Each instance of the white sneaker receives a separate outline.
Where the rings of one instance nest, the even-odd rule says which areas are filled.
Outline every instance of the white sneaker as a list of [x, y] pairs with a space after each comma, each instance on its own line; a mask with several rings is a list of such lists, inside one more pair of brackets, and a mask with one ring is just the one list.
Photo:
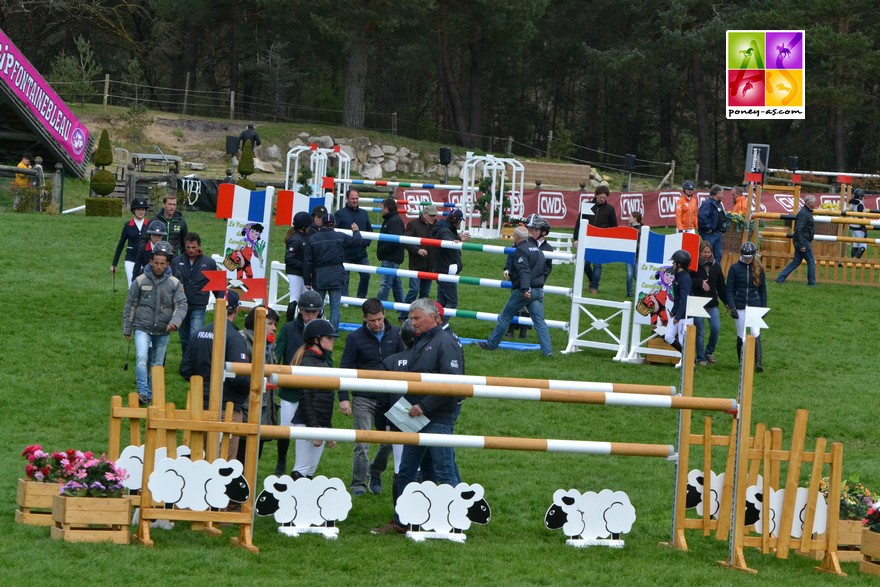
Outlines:
[[166, 520], [156, 520], [150, 523], [150, 529], [157, 529], [170, 530], [174, 529], [175, 525], [172, 521]]

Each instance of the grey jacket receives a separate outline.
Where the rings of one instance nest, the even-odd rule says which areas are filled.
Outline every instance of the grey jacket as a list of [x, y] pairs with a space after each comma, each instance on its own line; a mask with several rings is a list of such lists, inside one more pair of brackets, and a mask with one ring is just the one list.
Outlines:
[[182, 283], [168, 272], [157, 278], [154, 274], [151, 267], [147, 267], [146, 271], [136, 278], [130, 287], [123, 313], [123, 336], [130, 336], [133, 330], [141, 330], [153, 335], [166, 334], [169, 322], [179, 327], [187, 312], [187, 300]]

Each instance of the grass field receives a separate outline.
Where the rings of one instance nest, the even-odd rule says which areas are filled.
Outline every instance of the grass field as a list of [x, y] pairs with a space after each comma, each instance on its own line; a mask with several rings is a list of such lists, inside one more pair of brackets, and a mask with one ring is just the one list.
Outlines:
[[[289, 540], [276, 532], [274, 520], [257, 518], [254, 541], [262, 553], [254, 555], [229, 547], [230, 527], [221, 540], [192, 532], [182, 522], [171, 532], [154, 531], [155, 548], [55, 543], [46, 529], [14, 525], [16, 479], [23, 474], [22, 448], [37, 441], [50, 449], [106, 450], [109, 397], [134, 391], [134, 370], [123, 371], [127, 348], [119, 327], [125, 295], [124, 276], [114, 285], [108, 270], [123, 219], [17, 214], [5, 210], [2, 217], [0, 295], [8, 315], [0, 324], [0, 406], [5, 450], [0, 453], [0, 536], [0, 583], [7, 585], [53, 585], [71, 582], [216, 585], [247, 584], [366, 585], [370, 584], [629, 585], [805, 585], [841, 581], [814, 572], [815, 561], [795, 555], [785, 562], [749, 549], [745, 557], [760, 573], [754, 577], [722, 569], [715, 561], [727, 558], [727, 544], [689, 533], [690, 553], [663, 549], [657, 542], [669, 540], [674, 464], [656, 459], [459, 450], [458, 459], [464, 480], [484, 484], [494, 517], [488, 526], [471, 528], [466, 545], [439, 543], [415, 544], [399, 537], [369, 535], [370, 527], [385, 523], [392, 514], [387, 475], [385, 493], [357, 498], [336, 542], [312, 536]], [[868, 487], [880, 488], [880, 462], [876, 457], [877, 365], [873, 357], [873, 318], [880, 314], [880, 299], [872, 289], [841, 286], [808, 287], [791, 281], [783, 286], [769, 284], [769, 329], [764, 336], [765, 372], [756, 376], [753, 420], [790, 432], [796, 408], [810, 410], [807, 447], [819, 436], [845, 443], [845, 475], [859, 474]], [[468, 399], [457, 427], [459, 433], [674, 444], [678, 413], [669, 411]], [[610, 351], [587, 351], [563, 357], [564, 332], [552, 332], [556, 357], [544, 361], [539, 352], [483, 351], [470, 344], [465, 349], [468, 374], [476, 374], [679, 385], [680, 372], [670, 367], [614, 363]], [[622, 551], [566, 548], [562, 533], [545, 530], [542, 519], [556, 489], [574, 487], [583, 491], [609, 488], [628, 492], [638, 517]], [[724, 319], [717, 365], [696, 370], [696, 395], [734, 398], [738, 385], [734, 326]], [[499, 312], [507, 296], [503, 291], [460, 285], [461, 308]], [[225, 224], [206, 213], [187, 213], [189, 227], [203, 235], [206, 251], [217, 252]], [[318, 473], [350, 480], [351, 446], [343, 444], [325, 452]], [[465, 276], [500, 277], [502, 256], [465, 252]], [[173, 336], [168, 355], [168, 398], [182, 406], [187, 388], [176, 373], [180, 360], [179, 344]], [[602, 295], [619, 301], [625, 293], [623, 266], [610, 265], [603, 272]], [[493, 325], [459, 318], [452, 325], [461, 336], [485, 339]], [[547, 299], [547, 318], [568, 320], [567, 300], [555, 295]], [[573, 266], [556, 266], [550, 284], [571, 284]], [[273, 227], [270, 258], [282, 258], [282, 230]], [[848, 585], [869, 584], [853, 564], [845, 564]], [[260, 478], [271, 472], [276, 452], [271, 443], [260, 467]], [[359, 321], [359, 309], [343, 310], [343, 322]], [[351, 427], [351, 421], [337, 415], [334, 426]], [[372, 278], [369, 293], [376, 294], [379, 279]]]

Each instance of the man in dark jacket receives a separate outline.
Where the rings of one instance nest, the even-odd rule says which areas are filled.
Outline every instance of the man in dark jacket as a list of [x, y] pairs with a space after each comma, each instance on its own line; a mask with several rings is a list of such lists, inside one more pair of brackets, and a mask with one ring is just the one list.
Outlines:
[[[215, 321], [194, 332], [180, 367], [179, 373], [188, 382], [193, 375], [200, 375], [203, 379], [203, 395], [204, 409], [209, 409], [212, 358], [213, 349]], [[245, 340], [233, 323], [240, 303], [239, 296], [233, 291], [227, 292], [227, 319], [225, 337], [225, 360], [229, 362], [248, 362], [247, 350]], [[228, 402], [233, 402], [233, 422], [243, 422], [247, 420], [250, 385], [250, 376], [241, 375], [224, 379], [222, 385], [222, 407]], [[239, 437], [233, 436], [229, 442], [228, 459], [237, 458]]]
[[[357, 230], [351, 227], [356, 224], [360, 230], [372, 232], [372, 226], [367, 212], [359, 207], [359, 192], [354, 189], [349, 189], [346, 195], [346, 205], [334, 214], [337, 228]], [[370, 240], [359, 240], [359, 242], [346, 245], [344, 262], [370, 265], [369, 257], [366, 250], [370, 244]], [[357, 297], [363, 299], [367, 297], [370, 278], [370, 273], [360, 273]], [[348, 272], [344, 272], [343, 295], [349, 296], [349, 282], [350, 276]]]
[[512, 284], [511, 294], [499, 316], [497, 324], [486, 342], [479, 342], [478, 346], [485, 350], [496, 350], [514, 316], [523, 308], [527, 308], [535, 328], [543, 355], [549, 357], [552, 353], [549, 331], [544, 319], [543, 300], [543, 291], [546, 267], [544, 255], [535, 242], [529, 238], [529, 230], [524, 226], [518, 226], [514, 232], [515, 251], [508, 258], [505, 270]]
[[[379, 241], [377, 245], [377, 256], [381, 267], [397, 270], [404, 261], [404, 245], [398, 242]], [[397, 201], [389, 196], [382, 204], [383, 223], [380, 232], [389, 235], [402, 236], [404, 231], [403, 221], [399, 214]], [[396, 275], [384, 274], [381, 279], [379, 291], [377, 296], [380, 301], [387, 300], [389, 293], [393, 293], [394, 302], [404, 302], [404, 297], [401, 278]]]
[[[432, 232], [432, 238], [460, 243], [469, 240], [470, 236], [467, 232], [459, 234], [458, 230], [464, 217], [461, 209], [454, 209], [446, 219], [437, 222]], [[440, 248], [435, 251], [434, 258], [434, 272], [441, 274], [459, 275], [463, 268], [461, 253], [460, 249]], [[457, 283], [451, 283], [438, 281], [437, 288], [437, 300], [443, 308], [454, 309], [458, 307]], [[444, 323], [449, 321], [444, 315], [442, 319]]]
[[816, 265], [811, 246], [814, 236], [814, 227], [813, 210], [818, 207], [818, 199], [813, 195], [807, 195], [804, 199], [804, 205], [799, 211], [796, 217], [794, 229], [794, 255], [793, 259], [776, 278], [776, 283], [782, 284], [791, 272], [798, 268], [804, 260], [807, 262], [808, 286], [816, 286]]
[[[194, 232], [188, 232], [184, 242], [184, 254], [175, 258], [172, 264], [172, 274], [180, 280], [184, 287], [187, 299], [187, 313], [179, 328], [179, 333], [181, 348], [181, 356], [185, 355], [191, 333], [200, 329], [204, 324], [206, 308], [209, 301], [210, 293], [202, 290], [209, 280], [204, 275], [204, 271], [217, 271], [217, 266], [214, 260], [202, 254], [200, 235]], [[223, 296], [223, 291], [214, 291], [215, 298]]]
[[701, 238], [712, 246], [715, 263], [720, 264], [722, 256], [722, 235], [726, 230], [727, 224], [724, 207], [722, 200], [722, 187], [714, 184], [710, 190], [709, 196], [701, 205], [698, 212], [698, 231]]
[[[437, 208], [433, 205], [429, 205], [422, 208], [418, 218], [408, 223], [404, 231], [404, 236], [419, 238], [430, 238], [437, 219]], [[433, 261], [434, 248], [421, 245], [405, 245], [409, 255], [408, 270], [428, 272], [433, 271]], [[430, 297], [431, 280], [421, 278], [409, 278], [409, 289], [404, 300], [408, 305], [417, 299]], [[407, 318], [409, 312], [400, 313], [401, 322]]]
[[357, 223], [350, 225], [354, 235], [350, 236], [334, 231], [335, 219], [328, 213], [323, 219], [321, 229], [309, 238], [305, 251], [303, 269], [304, 286], [308, 289], [315, 289], [323, 299], [326, 294], [330, 301], [330, 321], [334, 328], [338, 331], [342, 290], [347, 273], [343, 265], [347, 248], [359, 247], [362, 241]]
[[243, 151], [245, 142], [250, 141], [252, 144], [252, 148], [254, 148], [261, 145], [261, 140], [255, 128], [255, 123], [249, 122], [245, 130], [240, 133], [239, 138], [239, 151]]
[[[617, 226], [617, 218], [616, 211], [612, 205], [606, 202], [609, 194], [609, 190], [607, 186], [601, 185], [595, 189], [594, 198], [593, 215], [589, 221], [589, 224], [598, 228], [609, 228]], [[585, 262], [584, 266], [585, 270], [585, 274], [590, 283], [590, 292], [594, 294], [598, 293], [599, 284], [602, 272], [602, 265]], [[578, 215], [574, 231], [574, 240], [573, 245], [576, 251], [580, 232], [580, 215]]]
[[[174, 255], [180, 254], [184, 240], [188, 231], [187, 224], [181, 213], [177, 209], [177, 196], [174, 194], [170, 194], [163, 197], [163, 206], [152, 220], [156, 220], [161, 221], [166, 228], [167, 235], [166, 239], [172, 246], [172, 251]], [[144, 235], [141, 240], [147, 240], [148, 236]]]
[[[347, 337], [339, 368], [381, 370], [384, 358], [403, 351], [405, 347], [401, 339], [399, 328], [391, 324], [385, 317], [385, 312], [381, 301], [376, 298], [368, 298], [362, 306], [364, 324]], [[371, 492], [377, 493], [381, 492], [381, 475], [385, 468], [391, 449], [391, 445], [382, 445], [377, 453], [373, 462], [369, 462], [369, 443], [355, 443], [353, 459], [351, 491], [354, 496], [365, 495], [367, 488], [367, 476], [369, 468]], [[383, 412], [378, 409], [384, 406], [382, 394], [369, 392], [352, 392], [352, 407], [354, 419], [354, 429], [359, 430], [372, 430], [378, 419], [384, 422]]]

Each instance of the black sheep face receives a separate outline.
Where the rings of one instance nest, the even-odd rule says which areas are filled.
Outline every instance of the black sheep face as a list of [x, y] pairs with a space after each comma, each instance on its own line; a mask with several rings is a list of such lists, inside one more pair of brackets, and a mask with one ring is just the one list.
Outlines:
[[559, 506], [553, 503], [547, 511], [544, 521], [545, 525], [548, 529], [554, 530], [561, 529], [568, 520], [566, 512]]
[[485, 499], [481, 499], [470, 506], [467, 512], [467, 518], [474, 523], [484, 525], [488, 523], [491, 517], [491, 511]]
[[[686, 501], [686, 509], [691, 509], [696, 507], [702, 502], [703, 496], [696, 486], [688, 484], [687, 486]], [[701, 476], [696, 478], [697, 483], [701, 486], [703, 485], [703, 477]]]
[[248, 483], [244, 476], [239, 476], [231, 481], [226, 487], [225, 493], [232, 502], [243, 503], [249, 498], [250, 492]]
[[[761, 511], [757, 508], [755, 504], [748, 500], [746, 501], [744, 522], [747, 527], [757, 523], [761, 516]], [[763, 502], [763, 495], [759, 493], [754, 495], [758, 502]]]
[[280, 504], [278, 500], [271, 492], [265, 490], [261, 492], [256, 501], [256, 514], [260, 516], [268, 516], [273, 514], [278, 511]]

